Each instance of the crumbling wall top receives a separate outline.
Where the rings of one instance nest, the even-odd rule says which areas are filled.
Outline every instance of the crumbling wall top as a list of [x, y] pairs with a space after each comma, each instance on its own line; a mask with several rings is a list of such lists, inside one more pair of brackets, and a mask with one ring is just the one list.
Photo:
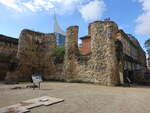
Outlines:
[[67, 30], [75, 28], [79, 28], [80, 27], [76, 25], [74, 26], [69, 26], [67, 29]]
[[18, 44], [18, 39], [16, 38], [14, 38], [0, 34], [0, 41], [11, 43], [16, 44]]
[[[36, 34], [36, 36], [45, 35], [56, 35], [53, 33], [44, 33], [40, 32], [27, 29], [23, 29], [21, 32], [21, 36], [23, 34], [32, 34], [32, 35]], [[45, 37], [44, 36], [44, 38], [45, 38]]]

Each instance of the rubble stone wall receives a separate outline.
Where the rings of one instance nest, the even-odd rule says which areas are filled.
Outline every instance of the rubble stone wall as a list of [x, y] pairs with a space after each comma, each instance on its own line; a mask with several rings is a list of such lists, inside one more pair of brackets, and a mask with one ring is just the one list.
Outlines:
[[68, 28], [67, 31], [66, 39], [65, 48], [65, 54], [64, 69], [64, 79], [68, 80], [69, 78], [69, 80], [74, 78], [77, 73], [76, 71], [77, 61], [77, 56], [79, 56], [78, 41], [78, 26], [72, 26]]
[[10, 37], [4, 35], [0, 35], [0, 55], [7, 56], [15, 56], [17, 52], [18, 46], [18, 39]]
[[77, 46], [76, 45], [78, 33], [78, 27], [71, 27], [67, 29], [66, 44], [65, 62], [64, 67], [68, 67], [64, 69], [65, 71], [66, 72], [70, 72], [63, 74], [68, 76], [70, 76], [66, 78], [72, 81], [82, 81], [87, 82], [98, 83], [104, 85], [116, 85], [120, 83], [119, 72], [119, 63], [117, 59], [116, 53], [115, 38], [115, 34], [117, 33], [118, 29], [117, 25], [113, 22], [108, 21], [98, 21], [91, 24], [91, 51], [92, 53], [90, 59], [87, 60], [82, 62], [78, 61], [78, 58], [81, 57], [77, 54], [78, 50]]
[[11, 62], [12, 58], [16, 56], [18, 48], [18, 39], [10, 37], [4, 35], [0, 35], [0, 80], [4, 80], [7, 72], [9, 71], [9, 65]]
[[[118, 29], [117, 25], [114, 22], [108, 21], [101, 22], [97, 21], [99, 22], [94, 22], [91, 26], [91, 44], [92, 58], [93, 64], [95, 68], [93, 69], [99, 69], [97, 70], [98, 72], [94, 74], [96, 75], [98, 81], [102, 84], [107, 85], [114, 85], [119, 83], [119, 77], [118, 68], [119, 68], [116, 54], [115, 41], [115, 36], [118, 30]], [[92, 69], [94, 73], [96, 70], [95, 70]]]
[[[56, 48], [56, 38], [53, 33], [49, 34], [42, 33], [29, 30], [26, 29], [22, 31], [20, 35], [18, 48], [17, 55], [13, 60], [11, 67], [16, 67], [8, 71], [6, 78], [6, 82], [7, 81], [30, 80], [33, 73], [37, 73], [42, 75], [45, 80], [61, 80], [68, 81], [83, 82], [87, 82], [110, 86], [114, 85], [123, 84], [124, 80], [123, 75], [123, 46], [122, 42], [117, 39], [118, 27], [115, 22], [108, 20], [103, 21], [96, 21], [90, 24], [89, 30], [89, 34], [91, 38], [91, 52], [87, 55], [81, 55], [79, 51], [78, 44], [78, 36], [79, 26], [72, 26], [68, 28], [66, 34], [65, 51], [65, 55], [62, 62], [55, 62], [56, 60], [55, 52]], [[143, 58], [142, 54], [140, 58]]]
[[8, 68], [9, 62], [6, 62], [0, 61], [0, 81], [4, 80], [6, 76], [6, 74], [9, 70], [9, 66]]
[[56, 47], [56, 42], [55, 35], [53, 34], [47, 34], [31, 31], [26, 29], [22, 31], [20, 35], [18, 49], [17, 57], [19, 61], [18, 64], [18, 66], [15, 72], [8, 73], [7, 77], [8, 81], [12, 76], [10, 75], [14, 75], [16, 80], [27, 80], [31, 79], [31, 75], [34, 73], [39, 73], [43, 75], [43, 78], [46, 78], [51, 75], [51, 74], [55, 69], [55, 68], [52, 57], [54, 50]]

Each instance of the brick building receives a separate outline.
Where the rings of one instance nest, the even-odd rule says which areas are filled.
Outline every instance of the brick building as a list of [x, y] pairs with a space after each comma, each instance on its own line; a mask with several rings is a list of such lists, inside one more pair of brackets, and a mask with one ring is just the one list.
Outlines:
[[82, 55], [86, 55], [90, 53], [91, 51], [91, 24], [89, 24], [88, 29], [88, 35], [84, 36], [80, 38], [82, 42], [81, 46], [80, 51]]
[[80, 38], [82, 41], [81, 50], [80, 50], [83, 56], [84, 55], [85, 55], [91, 52], [91, 44], [90, 46], [91, 42], [91, 37], [89, 36], [85, 36]]

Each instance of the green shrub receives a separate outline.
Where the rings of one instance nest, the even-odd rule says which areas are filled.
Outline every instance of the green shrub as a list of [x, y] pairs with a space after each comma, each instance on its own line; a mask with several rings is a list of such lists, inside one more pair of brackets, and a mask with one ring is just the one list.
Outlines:
[[63, 46], [58, 46], [55, 50], [54, 56], [57, 57], [64, 57], [65, 51], [65, 47]]

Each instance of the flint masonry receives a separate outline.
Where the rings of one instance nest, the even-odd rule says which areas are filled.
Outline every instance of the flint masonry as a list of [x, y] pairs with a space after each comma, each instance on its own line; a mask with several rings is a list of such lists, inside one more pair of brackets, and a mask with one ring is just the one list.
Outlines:
[[[82, 55], [82, 51], [79, 50], [78, 43], [78, 36], [79, 26], [69, 26], [66, 32], [65, 50], [64, 61], [59, 64], [54, 62], [55, 57], [53, 56], [54, 50], [56, 47], [56, 38], [54, 34], [47, 34], [36, 32], [29, 30], [23, 30], [19, 38], [18, 46], [17, 55], [14, 55], [17, 60], [15, 61], [17, 64], [16, 68], [12, 71], [7, 71], [5, 76], [5, 80], [9, 81], [16, 80], [14, 81], [23, 80], [29, 80], [33, 71], [42, 74], [44, 79], [51, 80], [61, 80], [73, 82], [74, 81], [79, 82], [88, 82], [95, 83], [108, 86], [113, 85], [117, 85], [125, 82], [125, 77], [126, 71], [133, 71], [132, 78], [134, 80], [140, 80], [144, 79], [144, 71], [146, 67], [145, 53], [139, 44], [137, 40], [129, 35], [118, 29], [118, 25], [114, 22], [109, 20], [104, 21], [96, 21], [90, 24], [88, 31], [89, 31], [88, 36], [90, 39], [89, 46], [89, 52], [87, 52]], [[3, 45], [0, 46], [3, 47]]]

